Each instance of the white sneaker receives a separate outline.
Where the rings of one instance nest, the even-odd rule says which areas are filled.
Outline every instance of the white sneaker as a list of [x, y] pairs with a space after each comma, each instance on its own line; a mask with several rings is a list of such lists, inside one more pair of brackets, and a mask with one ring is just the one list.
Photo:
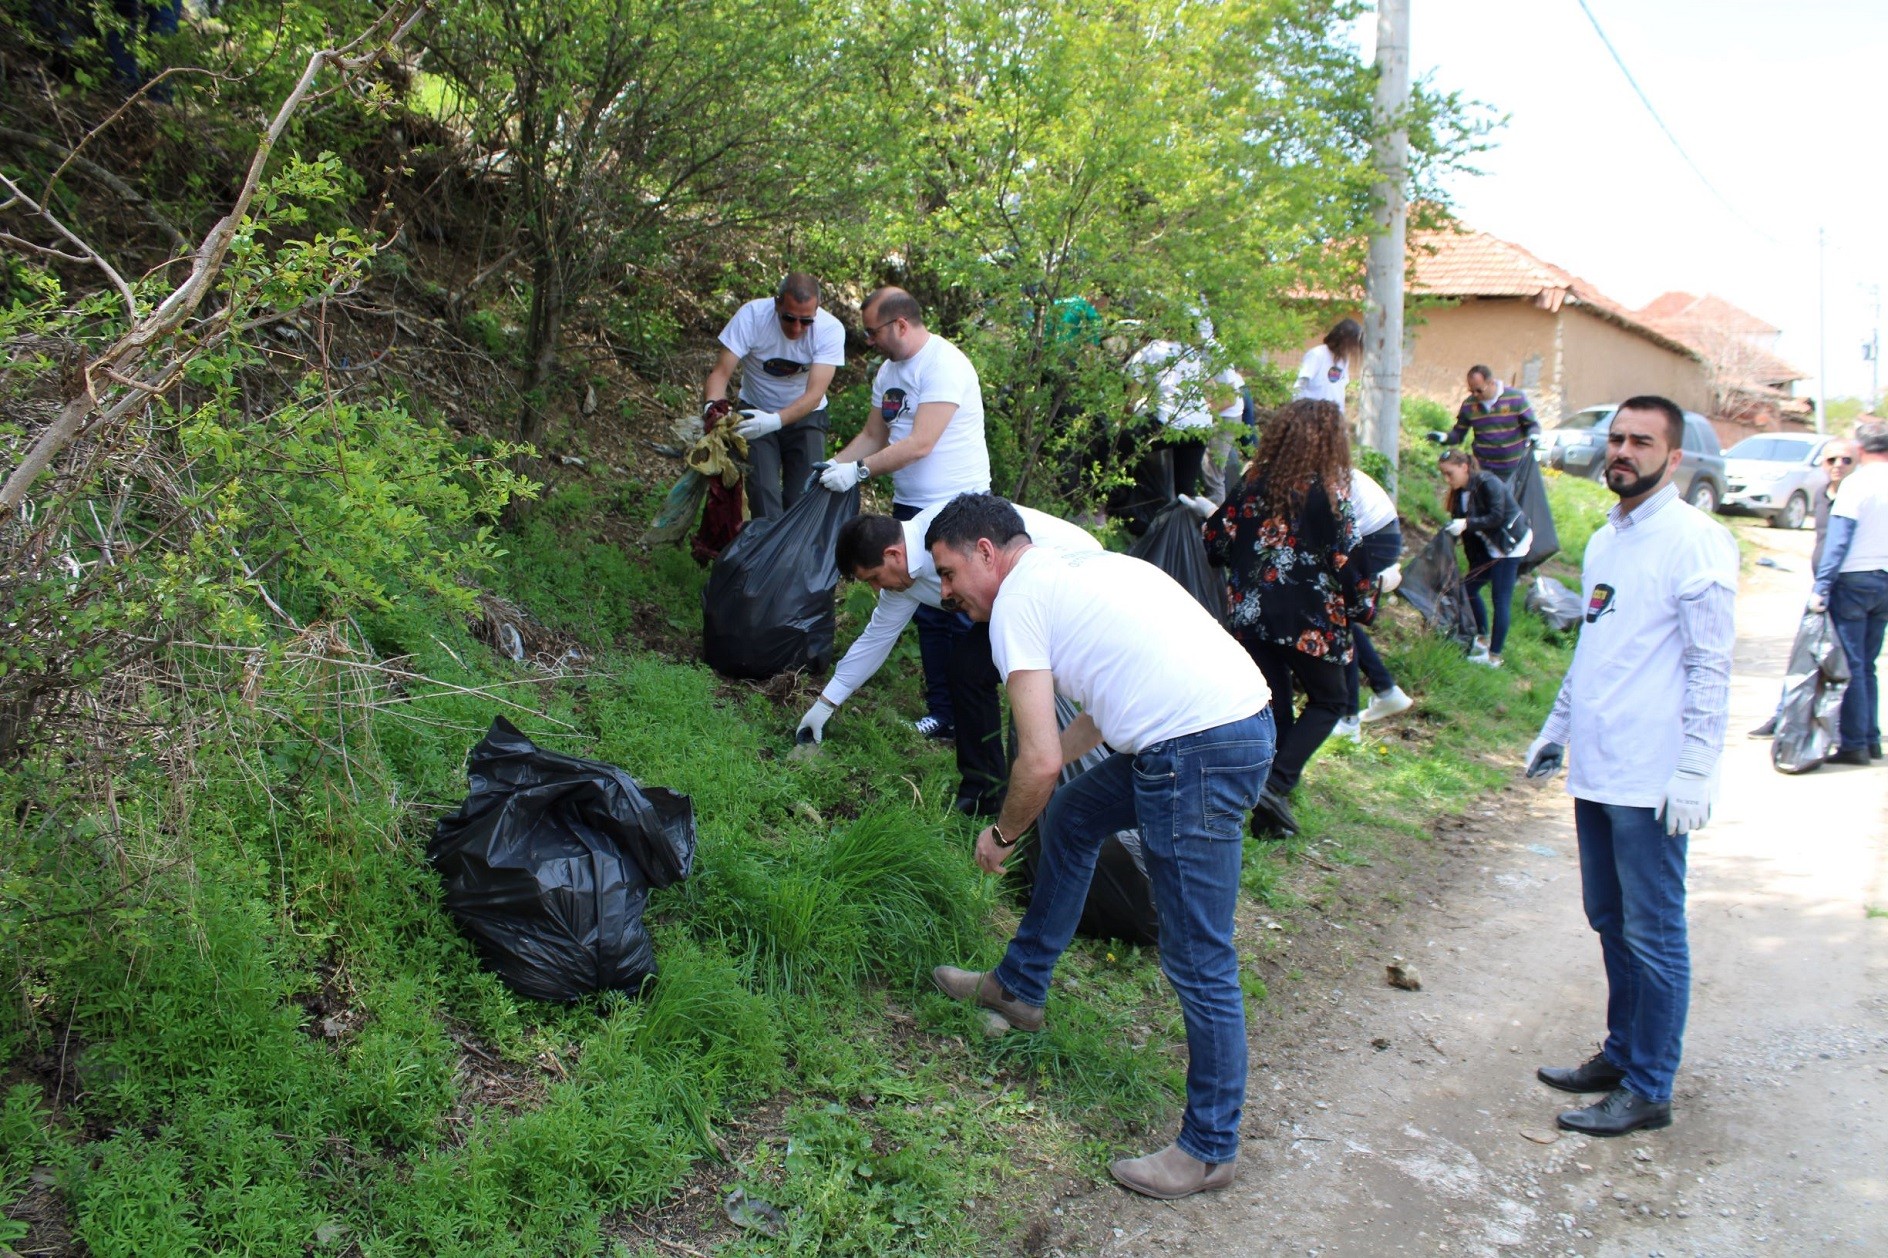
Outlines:
[[1502, 657], [1490, 653], [1484, 650], [1478, 654], [1470, 654], [1467, 658], [1470, 663], [1494, 669], [1502, 668]]
[[1358, 717], [1353, 715], [1339, 720], [1333, 729], [1333, 737], [1347, 737], [1356, 743], [1361, 744], [1363, 740], [1360, 721]]
[[1488, 641], [1479, 638], [1474, 641], [1467, 658], [1472, 662], [1484, 663], [1490, 654]]
[[1361, 721], [1366, 723], [1400, 714], [1413, 706], [1413, 699], [1394, 684], [1391, 689], [1374, 695], [1361, 716]]

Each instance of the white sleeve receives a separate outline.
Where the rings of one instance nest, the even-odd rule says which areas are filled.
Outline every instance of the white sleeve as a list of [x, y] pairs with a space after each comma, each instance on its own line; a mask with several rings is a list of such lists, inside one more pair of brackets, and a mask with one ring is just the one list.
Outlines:
[[992, 656], [999, 673], [1006, 680], [1016, 671], [1051, 670], [1047, 625], [1040, 603], [1027, 591], [1014, 591], [1019, 596], [999, 600], [993, 608], [990, 624]]
[[820, 320], [816, 326], [813, 364], [818, 365], [829, 365], [843, 368], [845, 361], [844, 347], [845, 333], [843, 326], [835, 316], [827, 320]]
[[751, 332], [750, 306], [744, 305], [731, 317], [719, 335], [719, 342], [738, 357], [745, 357], [752, 347]]
[[890, 655], [900, 634], [915, 614], [920, 602], [905, 591], [881, 591], [871, 618], [835, 668], [833, 676], [822, 692], [822, 698], [837, 707], [876, 673]]
[[1298, 378], [1302, 380], [1314, 380], [1323, 373], [1323, 367], [1319, 360], [1319, 348], [1313, 348], [1304, 355], [1298, 373]]
[[974, 371], [965, 357], [953, 354], [940, 354], [927, 367], [912, 402], [914, 407], [931, 403], [948, 403], [962, 407], [979, 387]]

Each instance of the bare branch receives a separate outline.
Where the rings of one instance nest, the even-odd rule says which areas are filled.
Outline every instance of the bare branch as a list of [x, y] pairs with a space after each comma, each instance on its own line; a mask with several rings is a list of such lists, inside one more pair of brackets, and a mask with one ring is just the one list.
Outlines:
[[95, 266], [108, 278], [125, 302], [129, 321], [134, 325], [138, 322], [139, 316], [136, 300], [131, 288], [114, 267], [86, 242], [69, 229], [48, 209], [27, 194], [7, 176], [0, 174], [0, 182], [11, 194], [8, 205], [21, 204], [46, 222], [61, 236], [81, 251], [83, 256], [72, 260]]
[[[40, 150], [60, 160], [60, 164], [48, 179], [40, 200], [49, 200], [52, 187], [68, 166], [117, 195], [122, 202], [135, 208], [168, 238], [174, 250], [181, 252], [189, 250], [189, 240], [152, 206], [141, 193], [109, 170], [80, 155], [77, 148], [69, 150], [47, 137], [0, 126], [0, 139]], [[80, 141], [80, 147], [117, 117], [130, 104], [128, 102]]]

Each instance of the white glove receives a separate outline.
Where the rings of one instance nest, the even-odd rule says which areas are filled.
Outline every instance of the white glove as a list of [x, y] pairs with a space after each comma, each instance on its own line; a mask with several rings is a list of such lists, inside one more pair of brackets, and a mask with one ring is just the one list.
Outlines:
[[835, 711], [835, 706], [821, 698], [804, 714], [796, 730], [795, 741], [799, 743], [818, 743], [823, 741], [823, 730], [828, 720]]
[[1827, 610], [1827, 600], [1823, 595], [1812, 593], [1808, 599], [1807, 608], [1809, 612], [1821, 614]]
[[1456, 538], [1462, 536], [1467, 527], [1466, 517], [1456, 517], [1446, 526], [1445, 531]]
[[1177, 500], [1200, 518], [1204, 520], [1213, 515], [1217, 508], [1209, 499], [1203, 496], [1177, 495]]
[[747, 409], [740, 412], [744, 418], [735, 428], [736, 433], [745, 439], [751, 440], [769, 435], [779, 431], [783, 427], [783, 422], [777, 413]]
[[1387, 596], [1392, 593], [1400, 586], [1402, 579], [1401, 567], [1392, 566], [1379, 574], [1379, 596]]
[[840, 493], [853, 489], [866, 477], [865, 468], [863, 462], [834, 463], [820, 474], [821, 483], [829, 491]]
[[1687, 834], [1708, 825], [1712, 807], [1715, 784], [1713, 778], [1680, 772], [1671, 779], [1666, 788], [1664, 805], [1661, 810], [1668, 835]]
[[1536, 738], [1529, 746], [1525, 758], [1527, 778], [1550, 778], [1558, 774], [1564, 764], [1565, 746], [1541, 736]]

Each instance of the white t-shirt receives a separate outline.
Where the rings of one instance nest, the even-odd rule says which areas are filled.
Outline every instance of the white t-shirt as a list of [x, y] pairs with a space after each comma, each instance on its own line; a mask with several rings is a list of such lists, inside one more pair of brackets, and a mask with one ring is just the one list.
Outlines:
[[1861, 463], [1840, 483], [1830, 513], [1832, 517], [1853, 518], [1856, 522], [1852, 541], [1840, 569], [1844, 573], [1888, 570], [1888, 463]]
[[1268, 689], [1252, 658], [1188, 592], [1158, 567], [1126, 555], [1099, 550], [1068, 553], [1037, 547], [1025, 552], [1003, 582], [993, 605], [990, 624], [992, 654], [1000, 676], [1033, 669], [1051, 672], [1058, 693], [1078, 704], [1095, 721], [1105, 742], [1117, 752], [1136, 753], [1165, 740], [1205, 731], [1258, 714], [1269, 701]]
[[1327, 346], [1319, 344], [1306, 353], [1301, 363], [1296, 397], [1332, 401], [1342, 410], [1345, 404], [1345, 391], [1349, 376], [1349, 360], [1336, 358]]
[[1350, 495], [1357, 532], [1359, 539], [1400, 523], [1395, 504], [1380, 484], [1354, 466], [1351, 473]]
[[1209, 376], [1201, 355], [1173, 341], [1157, 340], [1143, 347], [1132, 356], [1127, 365], [1153, 389], [1157, 417], [1164, 426], [1177, 429], [1203, 429], [1213, 427], [1216, 421], [1208, 395]]
[[1717, 582], [1735, 591], [1739, 564], [1737, 545], [1723, 526], [1683, 501], [1675, 501], [1627, 529], [1603, 525], [1588, 543], [1582, 566], [1586, 611], [1570, 672], [1569, 794], [1601, 804], [1658, 808], [1679, 760], [1686, 679], [1678, 603]]
[[1230, 388], [1233, 392], [1232, 400], [1225, 406], [1219, 409], [1217, 413], [1220, 419], [1241, 420], [1244, 414], [1244, 398], [1242, 392], [1245, 386], [1245, 380], [1242, 374], [1234, 368], [1227, 367], [1214, 378], [1217, 384]]
[[917, 406], [932, 402], [949, 403], [958, 407], [929, 454], [892, 473], [894, 502], [922, 509], [942, 504], [961, 493], [990, 491], [990, 466], [984, 431], [984, 412], [979, 375], [967, 357], [953, 344], [933, 332], [919, 351], [904, 361], [884, 361], [876, 374], [872, 403], [888, 425], [890, 443], [911, 435]]
[[[841, 367], [844, 363], [844, 327], [836, 317], [822, 309], [815, 310], [815, 324], [796, 339], [789, 339], [778, 321], [775, 298], [759, 298], [741, 306], [720, 333], [719, 342], [741, 360], [740, 400], [773, 413], [799, 400], [806, 393], [806, 369], [814, 364]], [[825, 408], [826, 400], [823, 394], [814, 409]], [[773, 363], [774, 372], [767, 371], [767, 363]]]
[[[835, 706], [842, 704], [882, 666], [919, 606], [942, 607], [941, 585], [932, 556], [924, 544], [924, 537], [935, 517], [949, 503], [941, 503], [902, 523], [908, 570], [915, 583], [905, 591], [881, 590], [872, 617], [835, 668], [832, 678], [820, 696]], [[1019, 504], [1016, 508], [1034, 545], [1066, 553], [1101, 549], [1100, 543], [1083, 528]]]

